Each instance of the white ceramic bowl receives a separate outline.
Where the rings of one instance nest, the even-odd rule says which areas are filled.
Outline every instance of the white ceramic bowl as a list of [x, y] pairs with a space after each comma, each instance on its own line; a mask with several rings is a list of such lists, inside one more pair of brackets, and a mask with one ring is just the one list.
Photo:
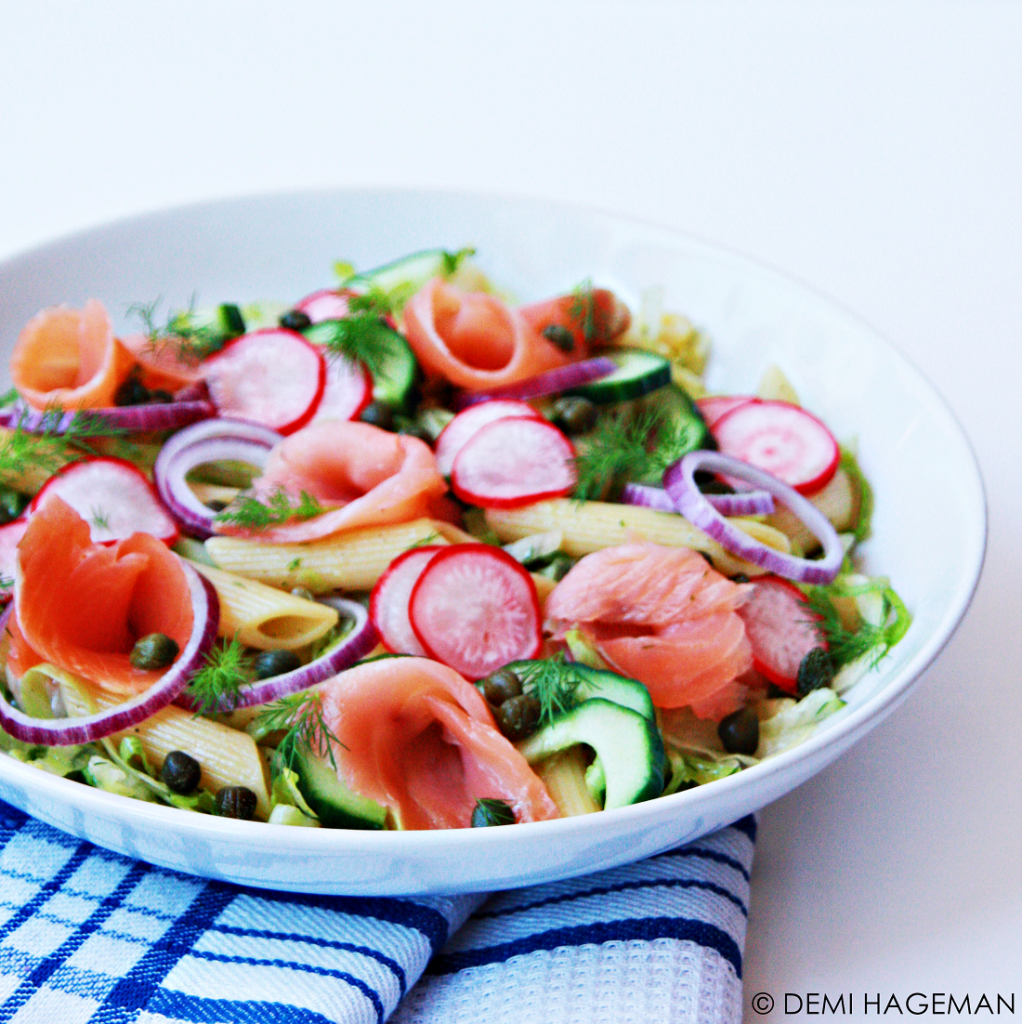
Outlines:
[[108, 848], [178, 870], [255, 886], [323, 893], [400, 894], [487, 890], [552, 880], [633, 861], [700, 836], [782, 796], [839, 756], [897, 705], [944, 646], [968, 607], [981, 567], [985, 542], [985, 509], [981, 479], [971, 449], [946, 405], [913, 367], [860, 321], [796, 283], [737, 256], [679, 234], [600, 213], [535, 202], [431, 192], [361, 190], [282, 195], [217, 202], [140, 217], [49, 244], [0, 265], [0, 339], [8, 352], [22, 325], [41, 307], [99, 297], [121, 324], [128, 304], [162, 298], [163, 308], [274, 297], [288, 301], [332, 282], [331, 264], [341, 258], [365, 269], [420, 248], [476, 246], [484, 269], [524, 300], [546, 297], [590, 277], [635, 304], [640, 289], [658, 284], [666, 289], [666, 308], [686, 313], [713, 339], [710, 385], [716, 390], [752, 391], [765, 365], [776, 361], [792, 381], [806, 406], [820, 414], [842, 441], [856, 439], [862, 465], [876, 491], [874, 536], [862, 547], [866, 571], [888, 575], [915, 617], [911, 630], [879, 667], [847, 693], [848, 707], [825, 721], [811, 740], [760, 765], [704, 787], [612, 812], [505, 828], [412, 833], [371, 833], [290, 828], [204, 816], [127, 799], [51, 776], [0, 756], [0, 797], [55, 826]]

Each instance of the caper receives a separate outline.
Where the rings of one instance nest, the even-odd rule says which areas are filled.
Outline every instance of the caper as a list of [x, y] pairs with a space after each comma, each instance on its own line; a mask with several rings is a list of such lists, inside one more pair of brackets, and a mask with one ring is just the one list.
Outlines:
[[269, 650], [261, 652], [254, 660], [253, 665], [254, 674], [256, 679], [264, 679], [285, 674], [301, 667], [301, 660], [293, 651], [283, 650]]
[[597, 419], [597, 410], [595, 405], [586, 398], [578, 396], [565, 396], [555, 400], [553, 406], [554, 422], [568, 434], [575, 435], [586, 433], [594, 427]]
[[432, 444], [433, 440], [429, 432], [425, 427], [413, 422], [401, 428], [398, 432], [399, 434], [416, 438], [427, 444]]
[[498, 707], [510, 698], [522, 695], [522, 682], [515, 672], [507, 668], [501, 668], [480, 680], [477, 684], [488, 703], [494, 707]]
[[799, 666], [796, 681], [796, 690], [799, 697], [803, 697], [813, 690], [831, 685], [835, 672], [833, 661], [828, 651], [822, 647], [815, 647], [804, 656]]
[[228, 503], [218, 499], [213, 499], [206, 503], [207, 508], [214, 513], [218, 513], [227, 508]]
[[569, 329], [559, 324], [550, 324], [541, 331], [542, 335], [559, 349], [563, 352], [570, 354], [575, 350], [575, 338]]
[[725, 750], [730, 753], [739, 754], [754, 755], [759, 743], [759, 721], [752, 709], [744, 708], [725, 716], [718, 725], [718, 735]]
[[495, 710], [495, 719], [502, 734], [511, 741], [517, 741], [525, 738], [535, 731], [539, 723], [541, 708], [538, 699], [530, 694], [523, 694], [505, 699]]
[[24, 510], [28, 503], [28, 498], [11, 488], [0, 486], [0, 525], [6, 524], [18, 518]]
[[394, 426], [394, 413], [392, 407], [385, 403], [377, 401], [371, 401], [362, 412], [359, 417], [361, 421], [389, 431]]
[[136, 668], [147, 670], [156, 670], [164, 668], [173, 663], [180, 650], [178, 643], [170, 637], [161, 633], [153, 633], [140, 638], [134, 645], [129, 655], [129, 661]]
[[282, 314], [278, 320], [280, 326], [285, 329], [298, 332], [310, 327], [312, 323], [311, 319], [305, 312], [295, 309], [291, 309]]
[[197, 760], [183, 751], [175, 750], [167, 754], [160, 771], [160, 778], [174, 793], [186, 795], [194, 791], [199, 784], [201, 773], [201, 766]]
[[130, 406], [146, 404], [150, 399], [150, 392], [141, 382], [136, 373], [132, 373], [117, 389], [114, 396], [115, 406]]
[[494, 798], [479, 798], [476, 803], [471, 816], [471, 827], [485, 827], [515, 824], [514, 812], [506, 801]]
[[175, 397], [168, 391], [164, 389], [157, 389], [149, 392], [148, 403], [165, 404], [172, 403]]
[[231, 786], [220, 790], [216, 795], [215, 804], [215, 813], [220, 816], [246, 820], [251, 820], [254, 816], [257, 805], [257, 798], [255, 793], [247, 787], [241, 786]]

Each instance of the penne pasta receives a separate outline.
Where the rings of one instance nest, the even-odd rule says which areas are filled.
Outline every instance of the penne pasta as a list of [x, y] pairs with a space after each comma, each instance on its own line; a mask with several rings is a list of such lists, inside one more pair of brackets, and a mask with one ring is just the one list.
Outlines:
[[213, 561], [224, 570], [278, 587], [305, 587], [316, 594], [336, 590], [369, 590], [396, 556], [416, 545], [458, 543], [477, 540], [468, 534], [444, 521], [421, 518], [407, 523], [351, 530], [314, 542], [298, 544], [268, 544], [240, 538], [213, 537], [206, 541], [206, 550]]
[[[751, 577], [764, 574], [764, 569], [731, 555], [718, 544], [678, 514], [661, 512], [642, 507], [601, 502], [579, 502], [568, 499], [554, 499], [519, 508], [486, 510], [486, 522], [502, 541], [511, 541], [550, 530], [560, 530], [563, 535], [562, 550], [575, 558], [609, 547], [640, 539], [670, 546], [683, 546], [705, 553], [721, 573], [731, 576], [741, 573]], [[778, 530], [753, 520], [733, 518], [732, 522], [762, 543], [787, 553], [791, 550], [788, 538]]]
[[336, 610], [328, 606], [207, 565], [189, 560], [190, 564], [212, 584], [220, 600], [219, 636], [236, 637], [245, 645], [263, 650], [276, 649], [294, 650], [304, 647], [325, 635], [337, 624], [339, 616]]

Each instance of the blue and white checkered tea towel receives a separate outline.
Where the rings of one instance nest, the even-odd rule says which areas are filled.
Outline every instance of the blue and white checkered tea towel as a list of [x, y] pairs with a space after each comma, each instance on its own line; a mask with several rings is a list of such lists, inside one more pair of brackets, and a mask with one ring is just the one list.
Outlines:
[[305, 896], [248, 889], [159, 869], [83, 843], [0, 802], [0, 1022], [15, 1024], [177, 1024], [182, 1021], [233, 1024], [481, 1024], [681, 1024], [737, 1024], [741, 1019], [741, 970], [755, 825], [751, 817], [685, 847], [621, 868], [489, 897], [382, 898]]

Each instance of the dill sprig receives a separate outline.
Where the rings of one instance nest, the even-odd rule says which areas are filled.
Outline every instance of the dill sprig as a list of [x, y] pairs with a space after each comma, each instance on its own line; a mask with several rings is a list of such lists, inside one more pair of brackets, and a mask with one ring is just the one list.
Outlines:
[[276, 748], [276, 756], [288, 769], [292, 769], [294, 758], [303, 752], [311, 752], [322, 758], [328, 758], [336, 772], [337, 767], [333, 752], [333, 744], [343, 746], [327, 724], [323, 715], [322, 698], [318, 692], [305, 691], [285, 696], [267, 705], [257, 716], [255, 722], [257, 729], [263, 734], [284, 730], [284, 734]]
[[375, 377], [383, 373], [389, 359], [393, 357], [395, 346], [395, 334], [379, 315], [371, 311], [357, 311], [346, 318], [330, 322], [330, 335], [325, 344], [329, 358], [343, 358], [355, 363], [361, 363]]
[[26, 407], [20, 413], [17, 421], [0, 443], [0, 478], [18, 477], [31, 469], [38, 468], [52, 472], [66, 462], [83, 454], [96, 455], [96, 449], [88, 442], [93, 439], [124, 437], [126, 430], [109, 425], [103, 418], [82, 410], [70, 414], [61, 408], [51, 407], [43, 411], [38, 421], [29, 430], [29, 425], [37, 414]]
[[665, 470], [675, 461], [698, 445], [701, 438], [697, 423], [686, 419], [674, 419], [667, 409], [650, 405], [633, 418], [615, 415], [602, 416], [593, 434], [579, 443], [575, 464], [577, 480], [574, 494], [577, 500], [596, 500], [628, 481], [659, 483]]
[[231, 710], [236, 707], [241, 688], [252, 681], [252, 659], [236, 636], [227, 645], [214, 647], [206, 656], [203, 665], [190, 680], [186, 692], [195, 702], [197, 715]]
[[251, 495], [240, 495], [225, 509], [216, 516], [216, 522], [231, 524], [254, 530], [264, 530], [296, 519], [307, 520], [322, 514], [327, 510], [312, 495], [303, 490], [297, 503], [293, 502], [291, 498], [283, 488], [278, 488], [270, 497], [268, 502], [263, 502]]
[[591, 279], [585, 278], [573, 291], [572, 303], [569, 309], [569, 316], [580, 326], [585, 342], [590, 344], [596, 336], [596, 306], [593, 285]]
[[149, 303], [134, 303], [128, 306], [126, 315], [136, 317], [142, 322], [149, 346], [155, 352], [168, 346], [173, 348], [178, 358], [184, 362], [196, 363], [221, 350], [229, 338], [222, 331], [211, 324], [195, 321], [195, 299], [193, 295], [187, 310], [169, 312], [165, 323], [159, 324], [155, 315], [162, 299], [158, 298]]
[[563, 652], [558, 652], [555, 656], [545, 659], [540, 659], [514, 669], [522, 683], [523, 691], [532, 694], [540, 703], [540, 724], [549, 724], [556, 716], [573, 708], [578, 702], [577, 691], [586, 681], [575, 664], [566, 660]]
[[[882, 581], [872, 581], [863, 588], [852, 588], [850, 593], [839, 586], [836, 591], [824, 586], [810, 586], [805, 588], [806, 603], [814, 618], [816, 626], [826, 638], [831, 658], [837, 668], [868, 655], [871, 668], [903, 637], [911, 622], [911, 617], [901, 599], [891, 587]], [[846, 629], [831, 596], [852, 596], [856, 592], [878, 592], [883, 602], [883, 621], [879, 624], [863, 621], [857, 630]]]

